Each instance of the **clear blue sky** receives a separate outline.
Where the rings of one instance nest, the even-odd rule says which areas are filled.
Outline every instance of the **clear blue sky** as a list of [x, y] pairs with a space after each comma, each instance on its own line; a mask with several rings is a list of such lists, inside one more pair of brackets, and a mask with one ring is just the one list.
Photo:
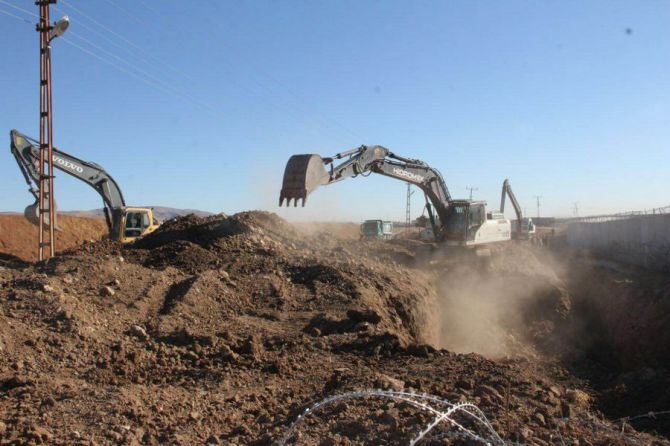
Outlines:
[[[521, 204], [532, 217], [537, 213], [534, 196], [541, 195], [541, 215], [569, 216], [576, 201], [581, 216], [670, 205], [670, 1], [240, 1], [59, 0], [51, 13], [54, 20], [67, 13], [72, 21], [66, 35], [53, 42], [54, 144], [75, 156], [100, 163], [119, 182], [129, 205], [158, 205], [230, 213], [254, 209], [272, 210], [289, 219], [358, 220], [369, 218], [404, 220], [406, 185], [384, 177], [356, 178], [316, 190], [304, 209], [279, 209], [277, 203], [285, 162], [294, 153], [318, 153], [326, 156], [365, 144], [381, 144], [401, 155], [424, 160], [441, 171], [454, 197], [467, 197], [469, 185], [477, 188], [473, 195], [498, 208], [501, 182], [508, 177]], [[9, 132], [12, 127], [37, 138], [39, 60], [34, 1], [0, 0], [0, 58], [0, 126], [5, 154], [0, 157], [0, 211], [21, 211], [32, 199], [9, 150]], [[90, 209], [102, 206], [96, 192], [62, 173], [56, 179], [56, 197], [60, 210]], [[413, 217], [420, 215], [424, 198], [417, 188], [412, 201]]]

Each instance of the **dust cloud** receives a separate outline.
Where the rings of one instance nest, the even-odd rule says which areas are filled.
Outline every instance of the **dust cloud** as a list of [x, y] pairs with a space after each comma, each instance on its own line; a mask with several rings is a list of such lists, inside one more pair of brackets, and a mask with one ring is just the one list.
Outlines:
[[495, 255], [497, 259], [462, 259], [457, 266], [450, 268], [439, 279], [436, 285], [437, 290], [438, 326], [434, 331], [439, 333], [437, 347], [460, 353], [477, 353], [492, 359], [508, 356], [534, 355], [532, 338], [542, 331], [553, 331], [555, 320], [568, 310], [570, 304], [553, 270], [526, 250], [521, 249]]

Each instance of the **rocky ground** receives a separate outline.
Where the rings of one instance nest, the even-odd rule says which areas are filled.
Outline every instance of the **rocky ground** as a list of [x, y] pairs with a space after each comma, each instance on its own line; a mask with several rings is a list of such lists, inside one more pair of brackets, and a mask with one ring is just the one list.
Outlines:
[[[273, 214], [247, 211], [233, 216], [185, 217], [166, 222], [158, 231], [128, 247], [106, 241], [85, 243], [45, 263], [31, 264], [5, 253], [0, 262], [0, 444], [156, 445], [229, 444], [235, 445], [306, 444], [334, 445], [407, 444], [421, 436], [420, 445], [477, 444], [477, 437], [495, 444], [666, 445], [670, 430], [661, 410], [669, 408], [666, 334], [670, 286], [664, 277], [617, 269], [583, 253], [555, 252], [512, 244], [488, 257], [450, 251], [413, 240], [365, 242], [326, 231], [293, 226]], [[440, 413], [465, 402], [475, 405], [440, 421]], [[477, 406], [487, 420], [472, 418]], [[421, 437], [436, 418], [435, 427]]]

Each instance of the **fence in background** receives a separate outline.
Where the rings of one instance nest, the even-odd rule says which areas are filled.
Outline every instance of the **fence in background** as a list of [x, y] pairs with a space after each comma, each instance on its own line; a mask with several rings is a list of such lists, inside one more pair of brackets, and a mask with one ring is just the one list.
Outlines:
[[670, 206], [649, 211], [645, 211], [571, 219], [567, 224], [567, 241], [570, 246], [590, 249], [607, 255], [623, 262], [653, 269], [670, 270]]

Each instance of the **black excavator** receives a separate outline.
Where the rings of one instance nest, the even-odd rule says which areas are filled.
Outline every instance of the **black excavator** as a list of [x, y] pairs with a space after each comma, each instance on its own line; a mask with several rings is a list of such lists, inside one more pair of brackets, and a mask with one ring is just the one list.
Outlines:
[[[435, 240], [449, 245], [464, 246], [480, 245], [511, 240], [511, 222], [500, 212], [486, 212], [486, 202], [463, 199], [453, 199], [440, 172], [423, 161], [399, 156], [382, 146], [363, 146], [331, 156], [324, 158], [316, 154], [307, 154], [293, 155], [286, 165], [279, 201], [281, 207], [285, 199], [288, 206], [293, 202], [295, 207], [301, 199], [303, 207], [308, 195], [321, 185], [327, 185], [348, 178], [375, 173], [410, 183], [420, 188], [425, 194], [428, 214]], [[340, 163], [335, 165], [336, 160], [344, 160]]]
[[[126, 207], [122, 193], [116, 181], [100, 166], [95, 163], [84, 161], [53, 147], [53, 163], [54, 167], [82, 181], [95, 189], [102, 198], [104, 207], [104, 211], [110, 238], [124, 243], [128, 243], [157, 229], [160, 223], [154, 218], [152, 208]], [[28, 185], [31, 193], [36, 199], [35, 203], [26, 207], [24, 214], [28, 220], [35, 224], [39, 221], [39, 183], [40, 173], [39, 164], [40, 160], [39, 147], [39, 142], [13, 129], [10, 133], [11, 145], [11, 150]], [[58, 222], [54, 222], [56, 229]]]

